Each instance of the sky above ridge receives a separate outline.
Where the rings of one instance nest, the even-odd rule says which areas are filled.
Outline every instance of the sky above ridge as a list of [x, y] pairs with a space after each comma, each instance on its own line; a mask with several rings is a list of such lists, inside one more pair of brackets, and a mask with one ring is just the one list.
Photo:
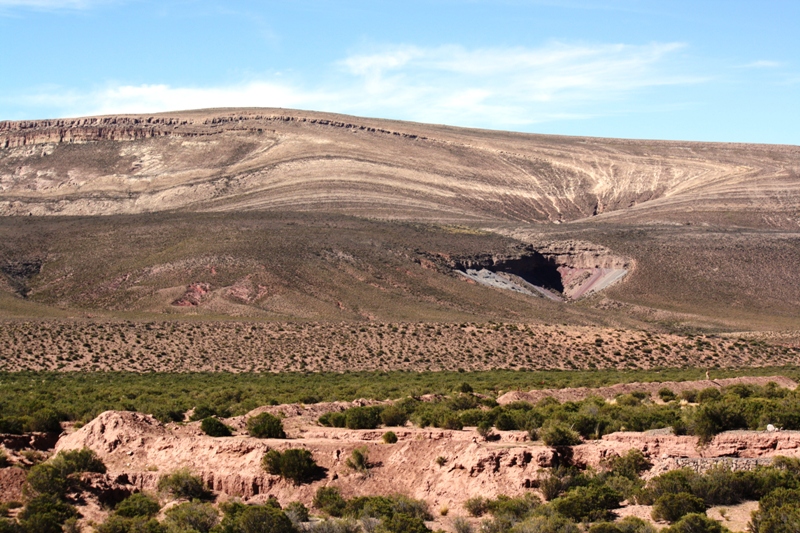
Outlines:
[[508, 0], [345, 1], [307, 0], [258, 1], [156, 0], [0, 0], [0, 121], [120, 113], [144, 113], [213, 107], [284, 107], [461, 126], [529, 132], [610, 137], [800, 144], [800, 1]]

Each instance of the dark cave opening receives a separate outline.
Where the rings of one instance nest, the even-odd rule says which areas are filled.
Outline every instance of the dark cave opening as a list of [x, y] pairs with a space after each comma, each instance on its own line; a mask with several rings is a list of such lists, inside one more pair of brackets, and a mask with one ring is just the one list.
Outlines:
[[456, 261], [455, 268], [462, 271], [469, 269], [478, 270], [485, 269], [495, 273], [506, 273], [517, 277], [532, 285], [550, 290], [559, 293], [563, 293], [564, 287], [561, 276], [558, 270], [558, 265], [538, 252], [532, 251], [523, 255], [508, 257], [499, 257], [488, 255], [461, 259]]

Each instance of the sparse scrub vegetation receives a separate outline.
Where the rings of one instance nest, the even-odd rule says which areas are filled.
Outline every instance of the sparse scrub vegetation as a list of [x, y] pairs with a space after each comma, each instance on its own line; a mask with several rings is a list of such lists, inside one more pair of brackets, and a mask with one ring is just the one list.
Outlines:
[[[0, 373], [0, 386], [4, 392], [0, 407], [0, 432], [19, 433], [43, 426], [58, 431], [57, 424], [64, 421], [87, 422], [106, 410], [134, 411], [152, 414], [164, 422], [182, 420], [185, 412], [196, 404], [195, 416], [239, 416], [263, 405], [298, 402], [301, 398], [314, 394], [322, 401], [418, 397], [423, 394], [447, 394], [463, 381], [465, 374], [456, 372], [417, 373], [389, 372], [320, 373], [315, 375], [313, 389], [303, 373], [257, 374], [196, 373], [192, 374], [151, 373], [24, 373]], [[674, 380], [679, 381], [704, 377], [700, 370], [628, 371], [515, 372], [502, 370], [469, 373], [470, 380], [477, 393], [495, 396], [500, 390], [597, 386], [635, 381]], [[786, 429], [798, 427], [793, 414], [800, 411], [797, 392], [765, 388], [740, 401], [758, 407], [747, 420], [747, 427], [760, 427], [767, 422]], [[444, 416], [454, 410], [459, 411], [464, 426], [475, 426], [485, 419], [494, 422], [493, 414], [481, 414], [482, 406], [494, 407], [489, 399], [478, 399], [468, 392], [454, 396], [465, 398], [448, 406], [442, 405], [415, 413], [417, 401], [398, 404], [417, 426], [442, 424]], [[620, 424], [631, 430], [670, 426], [680, 408], [672, 405], [654, 406], [644, 403], [630, 410], [630, 416]], [[800, 380], [800, 372], [792, 368], [749, 369], [751, 375], [781, 374]], [[527, 429], [524, 414], [507, 406], [519, 429]], [[585, 431], [587, 436], [597, 432], [588, 424], [575, 430]], [[737, 375], [742, 372], [719, 370], [720, 377]], [[345, 427], [346, 421], [323, 424], [335, 427]], [[331, 413], [330, 418], [341, 418], [341, 413]], [[206, 403], [220, 407], [205, 410]], [[729, 398], [731, 393], [725, 393], [720, 402]]]

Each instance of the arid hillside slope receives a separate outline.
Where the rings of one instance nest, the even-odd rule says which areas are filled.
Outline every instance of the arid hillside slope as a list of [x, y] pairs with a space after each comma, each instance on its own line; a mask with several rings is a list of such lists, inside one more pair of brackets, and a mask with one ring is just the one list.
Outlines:
[[0, 317], [83, 317], [88, 312], [115, 318], [198, 315], [210, 319], [234, 317], [283, 321], [525, 321], [658, 329], [800, 330], [800, 147], [562, 137], [467, 129], [278, 109], [219, 109], [160, 114], [0, 123], [0, 295]]
[[782, 146], [645, 141], [549, 136], [466, 129], [280, 109], [221, 109], [138, 116], [120, 116], [0, 123], [0, 215], [83, 215], [137, 213], [181, 209], [197, 211], [264, 210], [319, 210], [397, 219], [464, 221], [501, 220], [520, 222], [569, 221], [596, 216], [622, 221], [707, 222], [796, 229], [800, 223], [800, 147]]

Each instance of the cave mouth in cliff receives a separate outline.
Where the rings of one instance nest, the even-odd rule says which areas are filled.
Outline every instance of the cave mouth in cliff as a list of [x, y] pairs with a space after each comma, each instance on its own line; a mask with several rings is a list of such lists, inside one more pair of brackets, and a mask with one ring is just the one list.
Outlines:
[[467, 277], [478, 283], [497, 288], [510, 290], [531, 295], [543, 296], [555, 300], [562, 300], [565, 288], [558, 265], [550, 259], [535, 251], [517, 255], [502, 257], [493, 256], [488, 254], [457, 260], [452, 265], [458, 273]]
[[486, 269], [492, 272], [510, 274], [519, 278], [531, 285], [559, 293], [564, 293], [564, 286], [561, 275], [558, 269], [558, 265], [539, 254], [524, 256], [517, 259], [501, 260]]

